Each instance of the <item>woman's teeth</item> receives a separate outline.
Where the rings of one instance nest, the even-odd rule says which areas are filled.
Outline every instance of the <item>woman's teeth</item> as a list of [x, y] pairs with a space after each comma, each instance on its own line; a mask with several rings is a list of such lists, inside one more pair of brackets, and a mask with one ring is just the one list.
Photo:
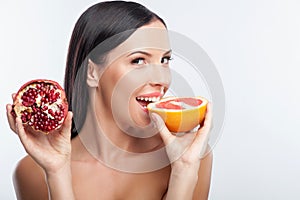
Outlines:
[[136, 97], [137, 100], [144, 101], [152, 102], [156, 102], [160, 100], [160, 97]]

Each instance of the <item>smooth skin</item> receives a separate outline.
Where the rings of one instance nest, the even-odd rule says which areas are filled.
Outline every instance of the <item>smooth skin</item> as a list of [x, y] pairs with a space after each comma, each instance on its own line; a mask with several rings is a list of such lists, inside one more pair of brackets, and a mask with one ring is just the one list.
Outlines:
[[[57, 131], [47, 135], [30, 132], [22, 123], [19, 118], [15, 118], [11, 115], [12, 107], [11, 103], [7, 105], [7, 116], [10, 127], [18, 136], [28, 155], [19, 161], [14, 174], [13, 180], [17, 198], [21, 200], [39, 200], [43, 199], [62, 200], [70, 200], [74, 199], [91, 200], [97, 199], [114, 200], [120, 199], [125, 200], [158, 200], [162, 199], [171, 200], [204, 200], [208, 199], [210, 185], [212, 165], [212, 152], [207, 150], [207, 143], [212, 121], [212, 110], [210, 102], [207, 107], [207, 111], [204, 123], [196, 133], [186, 134], [183, 136], [176, 136], [169, 132], [161, 118], [155, 114], [150, 116], [160, 131], [159, 137], [154, 138], [151, 144], [163, 144], [161, 145], [154, 145], [156, 150], [167, 144], [166, 153], [171, 161], [177, 148], [181, 148], [186, 149], [179, 159], [177, 159], [168, 166], [158, 170], [146, 173], [127, 173], [109, 168], [103, 163], [94, 158], [86, 149], [78, 136], [70, 141], [72, 112], [69, 112], [63, 126]], [[145, 145], [136, 145], [136, 140], [131, 139], [122, 132], [117, 129], [115, 124], [108, 125], [110, 134], [118, 145], [125, 145], [123, 149], [135, 151], [139, 151]], [[160, 88], [159, 82], [152, 85], [147, 85], [139, 89], [143, 92]], [[151, 59], [156, 59], [154, 62], [162, 60], [163, 53], [153, 51]], [[104, 124], [108, 124], [112, 121], [104, 121], [109, 119], [109, 110], [108, 113], [99, 113], [107, 117], [100, 118]], [[146, 26], [164, 28], [163, 24], [156, 21]], [[102, 96], [101, 92], [95, 94], [99, 96], [98, 100], [109, 96], [110, 89]], [[131, 108], [135, 116], [139, 116], [137, 106]], [[105, 87], [113, 87], [115, 83], [111, 82], [105, 81]], [[107, 71], [105, 77], [113, 76], [117, 73]], [[104, 111], [105, 101], [96, 105], [104, 105], [98, 109]], [[84, 126], [79, 134], [87, 134]], [[171, 145], [167, 145], [176, 142], [176, 149]], [[104, 84], [100, 84], [95, 88], [99, 88]], [[103, 88], [98, 90], [103, 92]], [[125, 70], [127, 66], [123, 65]], [[203, 158], [204, 154], [208, 154]], [[91, 76], [93, 78], [93, 72]]]
[[[27, 156], [20, 160], [16, 168], [13, 179], [16, 194], [18, 199], [25, 200], [54, 199], [123, 199], [184, 199], [203, 200], [208, 199], [210, 185], [212, 162], [212, 153], [210, 153], [201, 160], [195, 150], [200, 148], [203, 143], [203, 137], [206, 137], [211, 123], [211, 111], [209, 105], [204, 126], [195, 135], [194, 141], [190, 147], [182, 157], [171, 166], [154, 172], [143, 174], [129, 174], [113, 170], [107, 167], [89, 155], [80, 141], [78, 137], [71, 141], [67, 139], [70, 135], [70, 120], [73, 113], [69, 113], [63, 128], [57, 134], [57, 138], [53, 138], [53, 135], [45, 135], [35, 136], [25, 132], [20, 119], [15, 120], [10, 113], [11, 109], [11, 105], [7, 105], [7, 114], [11, 129], [17, 133], [27, 153], [32, 156]], [[176, 138], [165, 128], [160, 133], [166, 143], [170, 142]], [[52, 139], [57, 139], [57, 144], [65, 143], [63, 145], [51, 146]], [[52, 163], [56, 154], [58, 158], [63, 158], [59, 161]], [[73, 150], [70, 158], [70, 147], [77, 150]], [[36, 148], [36, 145], [44, 147], [44, 149]], [[40, 158], [34, 160], [36, 153]], [[158, 117], [158, 123], [162, 122]], [[51, 153], [51, 157], [46, 155]], [[32, 149], [38, 149], [33, 152]]]

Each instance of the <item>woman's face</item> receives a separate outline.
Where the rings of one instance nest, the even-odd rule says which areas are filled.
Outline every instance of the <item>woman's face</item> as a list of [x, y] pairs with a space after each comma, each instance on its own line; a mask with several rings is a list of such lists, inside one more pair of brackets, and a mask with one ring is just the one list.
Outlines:
[[149, 124], [150, 120], [146, 107], [148, 103], [159, 100], [163, 96], [170, 84], [170, 79], [169, 62], [171, 54], [166, 28], [160, 21], [155, 21], [140, 28], [134, 33], [124, 42], [119, 46], [110, 52], [107, 57], [107, 64], [101, 76], [98, 89], [96, 93], [98, 98], [102, 101], [101, 107], [97, 108], [97, 99], [96, 102], [96, 109], [100, 112], [106, 112], [107, 117], [113, 117], [115, 121], [120, 124], [128, 124], [131, 120], [136, 126], [143, 127]]

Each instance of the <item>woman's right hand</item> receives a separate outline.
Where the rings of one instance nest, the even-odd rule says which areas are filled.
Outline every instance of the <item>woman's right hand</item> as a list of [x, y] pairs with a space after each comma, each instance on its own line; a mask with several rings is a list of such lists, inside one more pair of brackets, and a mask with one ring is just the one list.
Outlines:
[[[65, 168], [70, 167], [71, 151], [71, 134], [72, 116], [72, 112], [68, 112], [67, 116], [62, 127], [58, 130], [53, 131], [47, 135], [45, 134], [34, 132], [25, 125], [24, 126], [20, 118], [21, 117], [15, 117], [11, 114], [12, 108], [12, 104], [7, 104], [6, 108], [7, 112], [7, 117], [9, 124], [10, 128], [17, 134], [27, 153], [45, 170], [46, 174], [56, 173]], [[15, 94], [11, 95], [14, 99]]]

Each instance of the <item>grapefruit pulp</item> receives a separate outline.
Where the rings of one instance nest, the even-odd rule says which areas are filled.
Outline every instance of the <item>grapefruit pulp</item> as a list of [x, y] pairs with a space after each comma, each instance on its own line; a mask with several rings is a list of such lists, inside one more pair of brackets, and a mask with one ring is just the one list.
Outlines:
[[146, 106], [150, 113], [156, 113], [161, 116], [170, 132], [187, 132], [192, 130], [198, 125], [204, 121], [208, 100], [202, 97], [198, 96], [196, 97], [167, 97], [160, 100], [161, 101], [151, 103]]

